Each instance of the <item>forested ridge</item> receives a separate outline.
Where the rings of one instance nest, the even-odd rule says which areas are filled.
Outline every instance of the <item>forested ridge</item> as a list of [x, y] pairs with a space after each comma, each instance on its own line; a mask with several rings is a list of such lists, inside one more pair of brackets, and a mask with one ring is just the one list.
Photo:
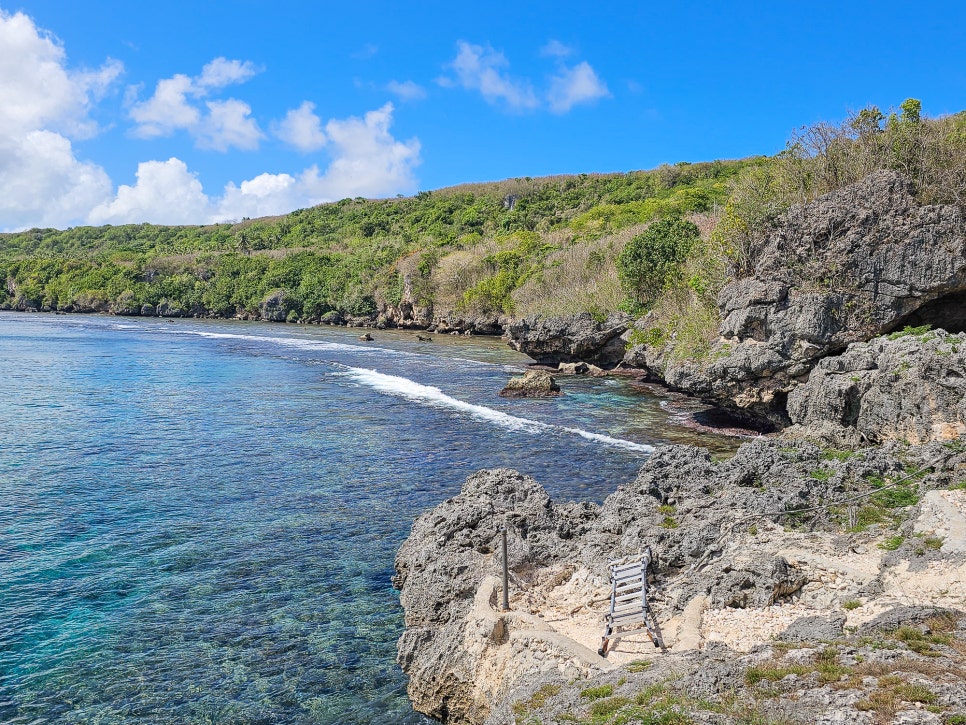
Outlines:
[[710, 212], [727, 198], [729, 180], [742, 169], [761, 160], [669, 165], [649, 172], [513, 179], [504, 182], [466, 185], [389, 200], [346, 199], [277, 217], [206, 226], [133, 225], [32, 230], [0, 236], [0, 267], [7, 283], [0, 290], [0, 305], [6, 308], [112, 312], [131, 315], [163, 309], [167, 315], [260, 316], [266, 300], [283, 298], [287, 319], [311, 321], [333, 310], [347, 316], [373, 315], [401, 300], [405, 275], [410, 277], [419, 303], [443, 302], [455, 311], [478, 314], [515, 312], [512, 292], [556, 262], [550, 258], [575, 247], [600, 246], [602, 240], [611, 241], [611, 250], [591, 256], [592, 270], [612, 263], [617, 252], [615, 234], [659, 217]]
[[529, 178], [465, 185], [386, 200], [346, 199], [276, 217], [205, 226], [132, 225], [33, 230], [0, 236], [0, 309], [256, 318], [308, 322], [354, 319], [357, 323], [429, 325], [436, 319], [589, 313], [599, 316], [618, 310], [649, 316], [636, 341], [671, 345], [673, 355], [697, 355], [717, 333], [717, 293], [728, 280], [750, 273], [761, 242], [788, 208], [854, 182], [879, 169], [893, 169], [909, 182], [920, 203], [966, 204], [966, 112], [930, 119], [922, 115], [920, 102], [910, 98], [888, 113], [871, 105], [837, 123], [821, 123], [794, 131], [782, 153], [739, 160], [665, 165], [650, 171]]

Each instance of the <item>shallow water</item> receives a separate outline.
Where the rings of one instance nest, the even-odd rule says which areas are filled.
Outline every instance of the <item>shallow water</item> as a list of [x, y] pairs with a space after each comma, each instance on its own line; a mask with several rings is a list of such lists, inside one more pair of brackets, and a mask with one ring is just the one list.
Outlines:
[[553, 400], [503, 400], [495, 394], [526, 359], [495, 339], [438, 337], [426, 344], [403, 332], [376, 332], [374, 343], [361, 343], [353, 330], [237, 322], [173, 321], [0, 313], [0, 422], [6, 434], [0, 449], [0, 722], [81, 723], [423, 723], [405, 699], [405, 679], [393, 661], [403, 616], [390, 581], [394, 553], [417, 515], [458, 492], [464, 477], [483, 467], [509, 466], [536, 477], [555, 497], [600, 500], [634, 475], [653, 446], [672, 440], [731, 448], [735, 443], [693, 433], [671, 422], [657, 400], [616, 379], [563, 378], [565, 395]]

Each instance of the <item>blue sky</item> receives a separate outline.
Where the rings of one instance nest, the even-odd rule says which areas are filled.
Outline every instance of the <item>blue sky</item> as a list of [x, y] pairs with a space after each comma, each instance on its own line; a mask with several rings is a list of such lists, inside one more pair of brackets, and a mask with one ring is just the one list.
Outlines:
[[201, 223], [276, 213], [348, 196], [393, 196], [465, 182], [562, 173], [625, 171], [676, 162], [735, 158], [780, 150], [794, 127], [822, 120], [834, 121], [868, 104], [891, 107], [908, 97], [920, 98], [929, 116], [966, 109], [966, 9], [954, 2], [731, 2], [614, 3], [610, 2], [419, 3], [220, 0], [157, 3], [56, 0], [0, 1], [0, 230], [124, 222]]

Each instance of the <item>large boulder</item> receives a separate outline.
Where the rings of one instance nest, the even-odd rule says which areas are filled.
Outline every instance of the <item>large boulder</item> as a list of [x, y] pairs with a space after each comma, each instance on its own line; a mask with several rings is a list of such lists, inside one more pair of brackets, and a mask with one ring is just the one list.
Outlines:
[[510, 398], [536, 398], [555, 397], [561, 395], [561, 389], [552, 376], [547, 372], [539, 370], [528, 370], [521, 376], [511, 378], [500, 392], [500, 396]]
[[825, 358], [813, 369], [806, 382], [793, 390], [788, 397], [788, 414], [797, 426], [787, 432], [799, 431], [837, 445], [852, 445], [902, 439], [917, 444], [935, 440], [950, 440], [966, 435], [966, 334], [951, 334], [941, 330], [902, 333], [850, 345], [842, 355]]
[[420, 517], [397, 554], [393, 584], [401, 590], [400, 599], [405, 612], [406, 629], [398, 644], [398, 663], [409, 676], [408, 693], [416, 709], [440, 720], [456, 722], [483, 722], [491, 705], [477, 686], [480, 651], [467, 652], [467, 617], [485, 575], [497, 573], [496, 553], [500, 545], [500, 526], [508, 525], [508, 566], [515, 576], [555, 560], [573, 551], [572, 537], [579, 532], [581, 517], [593, 517], [592, 508], [573, 505], [555, 506], [544, 488], [532, 479], [509, 469], [482, 470], [467, 479], [460, 493]]
[[705, 359], [668, 361], [655, 350], [631, 350], [632, 359], [652, 366], [673, 386], [769, 420], [781, 427], [789, 423], [785, 408], [786, 397], [821, 359], [844, 350], [850, 343], [864, 341], [911, 324], [931, 323], [954, 332], [966, 330], [966, 220], [958, 206], [918, 206], [906, 181], [892, 171], [878, 171], [857, 183], [790, 209], [751, 254], [756, 263], [752, 274], [724, 286], [718, 298], [721, 337]]
[[624, 313], [614, 313], [603, 319], [595, 317], [588, 312], [576, 315], [550, 318], [532, 316], [510, 322], [506, 329], [509, 346], [525, 354], [541, 364], [556, 366], [560, 363], [588, 362], [610, 369], [624, 358], [626, 345], [621, 336], [631, 326], [632, 318]]
[[294, 305], [293, 301], [285, 290], [278, 289], [268, 294], [262, 301], [259, 306], [259, 310], [261, 319], [266, 321], [281, 322], [285, 322], [289, 314], [293, 309]]

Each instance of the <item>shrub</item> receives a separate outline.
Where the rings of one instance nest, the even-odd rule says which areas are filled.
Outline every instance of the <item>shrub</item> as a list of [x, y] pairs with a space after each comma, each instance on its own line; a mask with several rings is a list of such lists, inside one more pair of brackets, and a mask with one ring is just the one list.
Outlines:
[[621, 283], [630, 296], [641, 305], [649, 304], [671, 283], [679, 279], [682, 264], [700, 237], [699, 229], [693, 222], [679, 218], [669, 218], [654, 223], [628, 243], [617, 258], [617, 270]]

